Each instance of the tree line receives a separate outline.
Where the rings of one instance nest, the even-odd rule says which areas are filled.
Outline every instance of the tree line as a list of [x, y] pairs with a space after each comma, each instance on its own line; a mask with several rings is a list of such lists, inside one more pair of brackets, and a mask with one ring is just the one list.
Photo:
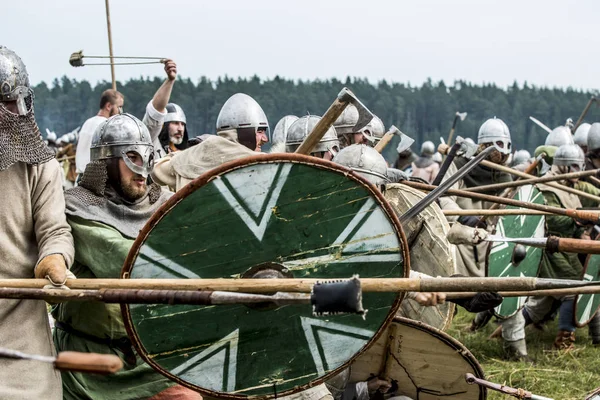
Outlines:
[[[300, 116], [308, 114], [323, 115], [343, 86], [349, 87], [369, 109], [381, 118], [387, 127], [393, 124], [420, 143], [428, 139], [438, 143], [440, 137], [447, 138], [456, 111], [468, 112], [468, 117], [457, 126], [456, 135], [476, 139], [479, 126], [488, 118], [496, 116], [504, 120], [510, 128], [515, 149], [525, 148], [531, 151], [545, 140], [546, 132], [528, 119], [533, 116], [552, 128], [564, 124], [567, 118], [577, 119], [588, 101], [598, 91], [585, 91], [569, 88], [563, 89], [514, 84], [505, 89], [493, 84], [476, 85], [465, 81], [456, 81], [450, 86], [442, 82], [425, 81], [421, 86], [383, 81], [373, 84], [362, 78], [347, 78], [344, 82], [337, 79], [308, 81], [283, 79], [277, 76], [266, 81], [255, 76], [250, 78], [220, 78], [215, 81], [202, 77], [195, 83], [190, 78], [177, 80], [170, 100], [180, 105], [186, 113], [188, 128], [191, 136], [215, 132], [216, 118], [223, 103], [234, 93], [243, 92], [257, 100], [267, 115], [272, 130], [279, 119], [288, 114]], [[47, 128], [59, 135], [72, 130], [97, 113], [101, 93], [111, 85], [106, 81], [92, 86], [89, 82], [72, 80], [66, 77], [54, 80], [50, 86], [44, 82], [35, 86], [35, 110], [38, 123], [42, 132]], [[163, 77], [133, 79], [118, 85], [118, 90], [126, 96], [124, 110], [141, 118], [148, 102], [162, 83]], [[587, 122], [600, 121], [600, 110], [593, 106], [586, 118]]]

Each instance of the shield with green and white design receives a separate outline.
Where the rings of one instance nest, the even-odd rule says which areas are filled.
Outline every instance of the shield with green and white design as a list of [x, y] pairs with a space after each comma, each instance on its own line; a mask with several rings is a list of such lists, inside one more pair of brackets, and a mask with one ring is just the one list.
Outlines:
[[[507, 242], [492, 242], [489, 247], [486, 265], [487, 272], [485, 276], [494, 277], [537, 277], [542, 255], [542, 249], [528, 246], [524, 246], [516, 251], [525, 250], [526, 256], [522, 259], [516, 260], [515, 244]], [[508, 215], [500, 217], [496, 227], [496, 234], [503, 237], [512, 238], [545, 238], [545, 219], [543, 215]], [[523, 307], [526, 297], [507, 297], [494, 311], [499, 318], [507, 318], [513, 315]], [[513, 198], [517, 200], [537, 204], [544, 204], [544, 199], [542, 194], [535, 186], [528, 185], [520, 187]], [[509, 206], [505, 209], [514, 209], [519, 207]]]
[[[265, 265], [279, 264], [287, 277], [332, 280], [354, 276], [385, 278], [408, 277], [408, 251], [398, 220], [380, 192], [344, 168], [329, 162], [303, 156], [279, 154], [253, 157], [228, 164], [201, 176], [170, 199], [150, 220], [134, 244], [123, 272], [131, 278], [240, 278], [252, 276], [252, 271]], [[159, 305], [131, 305], [123, 307], [125, 320], [135, 345], [141, 356], [154, 368], [172, 379], [209, 397], [244, 398], [251, 396], [278, 397], [304, 389], [339, 371], [380, 334], [399, 308], [401, 297], [391, 293], [363, 293], [363, 305], [368, 311], [365, 318], [359, 315], [314, 316], [309, 305], [288, 305], [277, 308], [259, 308], [242, 305], [213, 306]]]
[[[574, 316], [575, 322], [578, 327], [582, 327], [587, 325], [593, 317], [600, 307], [600, 294], [580, 294], [576, 296], [575, 305], [575, 311]], [[600, 255], [590, 254], [587, 257], [582, 278], [585, 281], [589, 281], [600, 282]]]

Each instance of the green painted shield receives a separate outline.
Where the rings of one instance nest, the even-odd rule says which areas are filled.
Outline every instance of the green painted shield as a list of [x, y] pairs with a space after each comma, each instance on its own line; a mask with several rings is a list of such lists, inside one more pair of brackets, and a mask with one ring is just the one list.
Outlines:
[[[576, 296], [574, 318], [577, 326], [582, 327], [588, 324], [600, 307], [600, 294], [581, 294]], [[596, 282], [600, 281], [600, 255], [591, 254], [587, 256], [582, 280]]]
[[[132, 248], [131, 262], [123, 268], [133, 278], [239, 278], [253, 267], [272, 262], [282, 264], [294, 278], [339, 279], [357, 274], [362, 278], [404, 277], [408, 275], [407, 248], [400, 226], [390, 207], [379, 192], [341, 167], [314, 158], [278, 154], [241, 160], [205, 174], [176, 194], [149, 222]], [[137, 348], [146, 362], [165, 375], [210, 397], [245, 398], [249, 396], [279, 397], [305, 388], [340, 370], [383, 330], [399, 308], [400, 298], [394, 294], [363, 293], [363, 303], [368, 312], [366, 319], [357, 315], [314, 316], [309, 305], [291, 305], [269, 310], [250, 308], [244, 305], [199, 307], [194, 306], [144, 305], [124, 306], [124, 318]]]
[[[515, 247], [515, 243], [499, 242], [490, 243], [488, 259], [486, 265], [488, 277], [537, 277], [543, 249], [525, 246], [526, 256], [520, 263], [513, 263], [513, 254]], [[508, 238], [541, 238], [545, 236], [545, 217], [540, 215], [512, 215], [501, 217], [496, 226], [496, 234]], [[495, 314], [502, 319], [512, 316], [523, 307], [526, 297], [507, 297], [495, 310]], [[517, 200], [538, 204], [544, 204], [543, 195], [533, 185], [521, 186], [513, 198]], [[518, 207], [509, 206], [505, 209], [513, 209]]]

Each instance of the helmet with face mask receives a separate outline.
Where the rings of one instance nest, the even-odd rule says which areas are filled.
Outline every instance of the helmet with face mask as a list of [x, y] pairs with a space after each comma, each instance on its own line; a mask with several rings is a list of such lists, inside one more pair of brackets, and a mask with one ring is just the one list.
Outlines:
[[381, 119], [377, 116], [373, 116], [373, 119], [363, 128], [358, 132], [363, 134], [363, 135], [367, 140], [369, 144], [375, 146], [381, 139], [385, 133], [385, 127]]
[[257, 147], [256, 138], [256, 133], [261, 128], [266, 130], [268, 136], [269, 125], [266, 115], [258, 103], [251, 97], [242, 93], [238, 93], [231, 96], [225, 103], [218, 114], [216, 125], [217, 133], [228, 130], [235, 129], [237, 133], [237, 139], [239, 143], [253, 150]]
[[273, 130], [272, 135], [272, 145], [275, 145], [279, 143], [284, 143], [286, 140], [288, 130], [293, 123], [299, 118], [293, 115], [287, 115], [280, 119]]
[[[129, 169], [134, 172], [141, 175], [145, 178], [149, 175], [152, 170], [153, 164], [154, 150], [149, 132], [146, 126], [138, 119], [132, 115], [126, 114], [118, 114], [111, 117], [98, 126], [93, 136], [90, 151], [90, 161], [96, 161], [105, 160], [113, 158], [122, 158]], [[137, 153], [142, 158], [142, 165], [138, 165], [131, 161], [127, 154], [131, 152]]]
[[511, 153], [511, 137], [509, 129], [505, 123], [500, 119], [494, 117], [484, 122], [481, 126], [478, 133], [478, 144], [485, 144], [489, 143], [493, 144], [494, 148], [504, 155], [507, 155]]
[[572, 144], [567, 144], [559, 147], [556, 152], [553, 159], [553, 165], [560, 167], [568, 167], [568, 172], [574, 172], [583, 171], [585, 164], [585, 156], [582, 150], [578, 145]]
[[[311, 116], [303, 116], [292, 123], [287, 132], [286, 143], [286, 152], [291, 153], [295, 151], [314, 128], [321, 119], [319, 116], [309, 115]], [[323, 137], [312, 150], [311, 153], [324, 152], [330, 152], [334, 156], [338, 152], [340, 147], [338, 138], [334, 127], [332, 125], [326, 132]]]
[[[4, 170], [17, 162], [21, 162], [34, 165], [46, 162], [54, 158], [54, 153], [44, 142], [36, 122], [33, 109], [34, 97], [30, 84], [26, 68], [20, 57], [14, 51], [0, 45], [0, 149], [2, 149], [2, 157], [0, 157], [0, 171]], [[8, 103], [14, 104], [15, 113], [8, 108]]]
[[553, 146], [558, 147], [569, 144], [574, 144], [573, 136], [569, 128], [564, 126], [558, 126], [551, 131], [546, 138], [545, 143], [546, 146]]
[[387, 176], [387, 164], [383, 156], [373, 148], [362, 144], [354, 144], [343, 149], [334, 157], [332, 161], [350, 168], [359, 175], [365, 178], [370, 182], [376, 185], [384, 184], [388, 181]]

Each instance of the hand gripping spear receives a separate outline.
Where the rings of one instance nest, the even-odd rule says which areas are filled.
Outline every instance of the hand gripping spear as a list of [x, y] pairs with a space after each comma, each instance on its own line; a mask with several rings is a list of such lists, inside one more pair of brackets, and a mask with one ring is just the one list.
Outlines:
[[43, 362], [52, 363], [57, 370], [82, 372], [86, 373], [105, 374], [110, 374], [115, 373], [123, 368], [123, 364], [120, 358], [115, 355], [109, 354], [85, 353], [68, 351], [58, 353], [57, 357], [27, 354], [19, 351], [4, 348], [0, 348], [0, 358], [7, 358], [25, 360], [31, 360]]

